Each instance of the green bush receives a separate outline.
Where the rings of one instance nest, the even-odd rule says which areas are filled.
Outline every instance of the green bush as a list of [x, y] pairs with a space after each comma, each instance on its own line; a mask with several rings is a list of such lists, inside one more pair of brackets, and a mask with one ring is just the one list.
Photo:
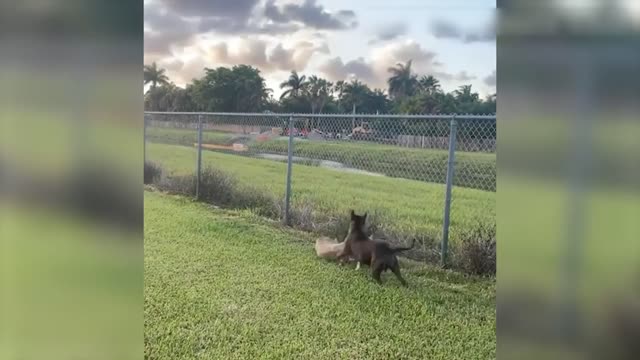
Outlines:
[[457, 249], [455, 247], [453, 252], [454, 260], [454, 266], [468, 273], [476, 275], [496, 275], [496, 224], [489, 224], [479, 223], [476, 227], [463, 235]]
[[[234, 177], [218, 169], [207, 167], [202, 170], [200, 179], [199, 194], [198, 200], [204, 202], [226, 208], [247, 209], [251, 209], [260, 215], [272, 218], [277, 218], [279, 214], [275, 198], [270, 195], [248, 186], [241, 186]], [[195, 175], [167, 177], [158, 185], [160, 189], [173, 193], [191, 196], [196, 196], [196, 182], [197, 180]]]

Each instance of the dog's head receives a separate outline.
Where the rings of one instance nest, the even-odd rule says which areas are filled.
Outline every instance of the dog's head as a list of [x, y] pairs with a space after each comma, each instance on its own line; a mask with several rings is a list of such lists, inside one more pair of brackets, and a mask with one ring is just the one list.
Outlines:
[[355, 214], [354, 210], [350, 210], [351, 222], [351, 229], [353, 230], [357, 230], [364, 231], [367, 217], [366, 211], [363, 215], [359, 215]]

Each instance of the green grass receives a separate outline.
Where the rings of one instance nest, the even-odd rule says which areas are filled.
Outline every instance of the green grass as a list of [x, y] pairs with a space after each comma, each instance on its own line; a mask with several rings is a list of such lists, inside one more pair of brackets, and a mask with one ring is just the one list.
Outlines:
[[[417, 234], [425, 234], [436, 239], [440, 239], [443, 214], [444, 192], [444, 185], [411, 180], [340, 172], [335, 170], [296, 164], [293, 168], [292, 187], [294, 204], [312, 203], [315, 209], [322, 214], [336, 216], [345, 216], [350, 209], [373, 212], [381, 217], [386, 228], [392, 231], [408, 235]], [[233, 175], [241, 182], [281, 197], [285, 191], [286, 163], [207, 151], [203, 151], [203, 166], [209, 166], [221, 169]], [[451, 238], [454, 243], [461, 232], [472, 228], [479, 222], [490, 223], [495, 221], [495, 193], [491, 192], [455, 187], [453, 193], [451, 232]], [[165, 170], [177, 174], [191, 174], [195, 171], [196, 153], [195, 148], [151, 143], [147, 145], [148, 159], [160, 163]]]
[[[195, 143], [197, 143], [197, 131], [188, 129], [162, 128], [154, 127], [148, 127], [146, 131], [146, 139], [150, 142], [191, 146]], [[214, 131], [203, 131], [202, 141], [206, 144], [227, 145], [231, 145], [235, 139], [241, 136], [239, 136], [234, 134]]]
[[[339, 142], [325, 141], [321, 142], [299, 141], [295, 143], [295, 156], [315, 158], [340, 162], [348, 166], [359, 169], [384, 174], [388, 176], [439, 183], [445, 183], [446, 179], [448, 152], [443, 150], [409, 148], [361, 142]], [[480, 153], [457, 152], [455, 162], [454, 185], [485, 190], [495, 191], [496, 185], [496, 154]], [[256, 142], [249, 147], [254, 151], [282, 154], [287, 154], [288, 144], [286, 140], [273, 140], [265, 142]]]
[[[302, 141], [295, 142], [295, 155], [297, 156], [341, 162], [350, 167], [384, 174], [388, 176], [439, 183], [445, 183], [446, 179], [448, 152], [444, 150], [409, 148], [363, 142], [329, 141]], [[456, 155], [455, 163], [454, 184], [458, 186], [492, 191], [496, 189], [496, 153], [462, 152], [458, 151]], [[147, 128], [147, 140], [151, 142], [192, 146], [197, 140], [197, 131], [188, 129], [151, 128]], [[249, 143], [249, 147], [252, 152], [261, 152], [287, 155], [288, 140], [276, 139], [263, 142], [254, 141]], [[203, 131], [203, 143], [209, 144], [229, 145], [241, 135], [212, 131]]]
[[257, 359], [495, 359], [495, 281], [470, 278], [403, 260], [403, 272], [411, 287], [404, 289], [390, 273], [383, 274], [383, 287], [374, 283], [364, 268], [357, 272], [353, 267], [343, 267], [317, 258], [307, 234], [276, 227], [245, 213], [222, 211], [178, 197], [145, 192], [145, 357], [151, 359]]

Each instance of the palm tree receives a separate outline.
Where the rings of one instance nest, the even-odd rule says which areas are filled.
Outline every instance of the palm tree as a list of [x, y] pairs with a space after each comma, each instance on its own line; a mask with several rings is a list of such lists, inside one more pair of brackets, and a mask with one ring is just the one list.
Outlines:
[[388, 72], [392, 74], [387, 82], [389, 86], [389, 93], [393, 98], [400, 99], [407, 96], [411, 96], [415, 89], [417, 83], [417, 79], [416, 75], [412, 74], [411, 66], [412, 64], [412, 60], [408, 60], [406, 64], [399, 63], [394, 67], [388, 68]]
[[318, 77], [314, 75], [309, 78], [308, 85], [306, 89], [306, 94], [308, 98], [311, 105], [311, 110], [313, 114], [317, 112], [321, 113], [326, 103], [332, 95], [333, 88], [333, 84], [324, 79]]
[[144, 85], [151, 83], [151, 88], [155, 89], [158, 84], [163, 85], [169, 84], [169, 79], [165, 73], [165, 69], [158, 68], [156, 62], [154, 62], [150, 65], [144, 65]]
[[296, 71], [292, 71], [287, 81], [281, 83], [279, 88], [283, 89], [287, 88], [286, 92], [283, 92], [280, 98], [281, 99], [289, 96], [293, 97], [297, 97], [301, 95], [304, 91], [307, 85], [306, 79], [306, 75], [299, 76]]
[[345, 81], [341, 80], [337, 81], [333, 88], [333, 91], [336, 95], [337, 103], [339, 107], [342, 104], [343, 100], [343, 94], [345, 83]]
[[356, 79], [355, 79], [350, 82], [343, 85], [343, 97], [346, 104], [354, 105], [357, 107], [363, 104], [370, 90], [365, 84]]
[[370, 111], [381, 111], [385, 114], [388, 110], [389, 100], [386, 93], [381, 89], [375, 88], [369, 95], [369, 101], [367, 102], [370, 108]]
[[476, 93], [472, 92], [472, 85], [463, 85], [453, 92], [456, 98], [456, 100], [460, 103], [474, 103], [478, 101], [479, 97], [478, 93]]
[[439, 80], [430, 74], [429, 76], [423, 76], [418, 80], [418, 84], [421, 90], [426, 93], [429, 94], [434, 94], [440, 91], [441, 91], [440, 84]]
[[269, 98], [269, 94], [273, 91], [267, 87], [265, 81], [261, 78], [257, 83], [255, 79], [238, 79], [236, 85], [236, 111], [240, 112], [243, 111], [258, 111], [263, 104], [265, 100]]
[[[343, 91], [344, 106], [348, 104], [352, 106], [354, 111], [359, 107], [363, 105], [371, 91], [368, 86], [356, 79], [351, 81], [351, 82], [344, 84]], [[355, 126], [355, 118], [352, 118], [352, 122], [351, 126], [352, 130]]]
[[[311, 106], [311, 113], [321, 113], [325, 105], [329, 100], [332, 96], [333, 90], [333, 84], [324, 79], [318, 77], [314, 75], [309, 78], [308, 85], [305, 92]], [[317, 121], [315, 117], [312, 120], [311, 127], [314, 128]]]
[[339, 99], [340, 97], [341, 99], [345, 84], [345, 81], [341, 80], [339, 81], [337, 81], [334, 87], [334, 91], [338, 94], [337, 95]]

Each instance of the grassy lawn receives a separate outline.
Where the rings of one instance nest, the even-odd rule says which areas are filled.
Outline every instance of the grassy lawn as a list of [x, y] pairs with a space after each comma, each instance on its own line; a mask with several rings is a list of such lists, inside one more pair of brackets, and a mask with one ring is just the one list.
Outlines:
[[[293, 168], [292, 186], [294, 203], [301, 204], [309, 201], [319, 213], [336, 216], [343, 216], [352, 208], [358, 211], [368, 211], [379, 215], [387, 229], [405, 234], [425, 234], [436, 239], [440, 239], [443, 214], [444, 192], [444, 185], [411, 180], [346, 173], [324, 168], [295, 164]], [[285, 186], [286, 164], [274, 161], [208, 151], [203, 151], [203, 165], [219, 168], [236, 176], [239, 181], [283, 197]], [[495, 193], [486, 191], [455, 187], [453, 195], [451, 233], [452, 242], [459, 235], [460, 231], [474, 227], [478, 222], [495, 223]], [[172, 145], [148, 143], [147, 148], [148, 159], [161, 164], [168, 171], [178, 174], [192, 174], [195, 169], [196, 152], [194, 148]]]
[[[355, 168], [384, 174], [388, 176], [439, 183], [446, 183], [448, 152], [444, 150], [410, 148], [362, 142], [308, 141], [300, 141], [295, 144], [295, 155], [304, 157], [315, 158], [340, 162]], [[454, 184], [458, 186], [494, 191], [496, 187], [496, 154], [480, 153], [457, 152], [455, 162]], [[250, 148], [255, 151], [282, 154], [287, 154], [288, 144], [286, 140], [274, 140], [263, 142], [256, 142]]]
[[[191, 146], [192, 144], [197, 142], [197, 131], [188, 129], [162, 128], [156, 127], [147, 127], [146, 134], [147, 141], [168, 144], [186, 145]], [[234, 134], [214, 131], [203, 131], [202, 141], [207, 144], [230, 145], [233, 139], [239, 137]]]
[[[446, 179], [448, 152], [444, 150], [409, 148], [363, 142], [333, 141], [310, 141], [302, 140], [295, 143], [295, 156], [336, 161], [357, 169], [380, 173], [390, 176], [429, 182], [444, 183]], [[454, 184], [458, 186], [492, 191], [496, 189], [496, 153], [456, 152]], [[196, 130], [149, 127], [146, 132], [148, 142], [192, 146], [197, 140]], [[248, 144], [251, 151], [287, 155], [288, 140], [276, 139], [263, 142], [252, 141]], [[203, 131], [203, 143], [208, 144], [229, 145], [243, 135], [211, 131]]]
[[403, 262], [403, 272], [411, 287], [403, 289], [391, 274], [384, 274], [382, 287], [375, 284], [365, 270], [357, 271], [352, 267], [341, 267], [316, 257], [309, 235], [276, 227], [246, 213], [217, 210], [184, 199], [145, 191], [145, 357], [149, 359], [259, 359], [484, 359], [495, 358], [495, 281], [465, 277], [411, 262]]

